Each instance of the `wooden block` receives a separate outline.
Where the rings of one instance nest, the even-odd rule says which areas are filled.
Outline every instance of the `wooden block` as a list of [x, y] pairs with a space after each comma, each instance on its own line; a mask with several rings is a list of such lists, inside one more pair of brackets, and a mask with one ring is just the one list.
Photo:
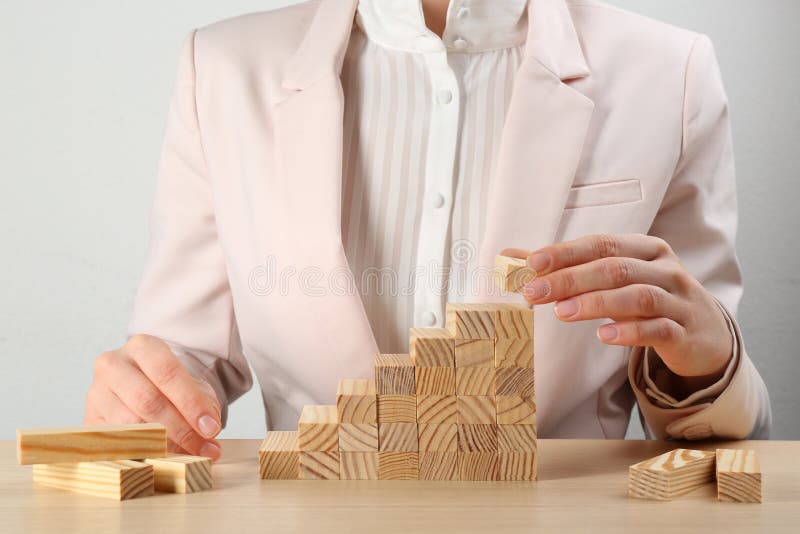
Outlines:
[[502, 396], [518, 395], [524, 397], [532, 397], [534, 394], [534, 370], [530, 368], [502, 367], [496, 369], [495, 380], [495, 394]]
[[344, 379], [339, 382], [336, 400], [336, 405], [339, 422], [352, 423], [377, 423], [376, 391], [374, 380], [362, 380]]
[[417, 452], [379, 452], [378, 469], [378, 476], [379, 480], [417, 480], [419, 477], [419, 456]]
[[259, 464], [259, 474], [262, 479], [299, 479], [299, 454], [297, 446], [297, 431], [269, 431], [258, 450]]
[[417, 395], [417, 419], [419, 423], [456, 423], [457, 416], [455, 395]]
[[417, 395], [423, 394], [444, 395], [456, 395], [456, 368], [452, 367], [416, 367], [416, 383]]
[[536, 452], [498, 452], [498, 480], [505, 481], [532, 481], [538, 479], [537, 456]]
[[498, 439], [498, 450], [501, 452], [537, 452], [537, 436], [536, 425], [530, 424], [500, 424], [497, 429]]
[[380, 423], [387, 422], [387, 423], [398, 422], [417, 422], [416, 411], [417, 404], [415, 395], [378, 395], [378, 418]]
[[517, 304], [498, 304], [494, 311], [495, 339], [533, 339], [534, 317], [534, 312], [530, 307]]
[[414, 452], [418, 451], [418, 431], [416, 423], [381, 423], [379, 426], [379, 433], [380, 451], [399, 452]]
[[446, 328], [452, 337], [459, 339], [494, 339], [495, 335], [494, 318], [493, 309], [491, 305], [483, 304], [449, 303], [446, 306]]
[[297, 438], [299, 451], [338, 451], [338, 417], [336, 406], [305, 406], [302, 410], [298, 425], [298, 431]]
[[536, 424], [536, 406], [534, 397], [523, 397], [518, 395], [506, 396], [500, 396], [496, 396], [497, 410], [497, 423], [501, 425], [504, 424]]
[[378, 480], [378, 452], [340, 452], [340, 480]]
[[497, 425], [493, 424], [462, 424], [458, 423], [458, 448], [459, 452], [498, 452], [497, 433]]
[[495, 359], [495, 341], [491, 339], [455, 339], [455, 367], [493, 367]]
[[153, 466], [133, 460], [117, 460], [115, 461], [39, 464], [33, 465], [33, 481], [38, 484], [72, 491], [85, 494], [119, 500], [125, 500], [154, 494], [154, 473]]
[[504, 367], [533, 368], [534, 358], [534, 343], [532, 339], [521, 339], [507, 338], [495, 340], [495, 358], [494, 363], [495, 367]]
[[470, 367], [466, 368], [456, 368], [456, 391], [457, 395], [475, 395], [480, 396], [495, 395], [495, 382], [496, 370], [492, 367]]
[[337, 451], [318, 451], [310, 452], [302, 451], [299, 453], [300, 475], [299, 479], [310, 480], [338, 480], [340, 477], [340, 453]]
[[457, 460], [458, 452], [420, 452], [419, 459], [419, 480], [448, 480], [450, 481], [459, 480]]
[[411, 328], [409, 342], [410, 356], [415, 366], [420, 367], [454, 367], [454, 339], [446, 329], [428, 328]]
[[157, 423], [144, 423], [144, 424], [49, 428], [17, 429], [17, 455], [19, 464], [24, 465], [44, 463], [68, 463], [152, 457], [163, 457], [167, 455], [167, 436], [165, 427]]
[[379, 446], [378, 423], [340, 423], [338, 426], [338, 441], [339, 451], [359, 452], [379, 451]]
[[487, 395], [489, 396], [457, 396], [457, 423], [488, 424], [496, 424], [496, 418], [497, 414], [495, 396]]
[[629, 467], [628, 492], [629, 496], [633, 497], [666, 501], [689, 492], [714, 480], [715, 452], [680, 449], [676, 449], [656, 457], [638, 463]]
[[415, 367], [409, 355], [382, 355], [380, 354], [375, 356], [375, 381], [377, 394], [382, 395], [413, 395], [416, 393], [415, 382]]
[[212, 488], [213, 484], [211, 469], [212, 462], [210, 458], [195, 456], [175, 454], [170, 454], [165, 458], [144, 459], [144, 463], [153, 466], [155, 487], [156, 491], [183, 494], [194, 493]]
[[511, 292], [520, 292], [521, 288], [536, 277], [536, 272], [528, 266], [525, 259], [520, 259], [499, 255], [495, 257], [495, 264], [494, 273], [496, 282], [498, 286], [502, 291]]
[[448, 424], [419, 424], [418, 434], [419, 438], [419, 452], [458, 452], [457, 429], [457, 424], [446, 423]]
[[497, 452], [459, 452], [457, 460], [459, 481], [489, 481], [498, 480], [499, 457]]
[[716, 474], [718, 499], [722, 501], [756, 503], [762, 503], [762, 474], [756, 452], [751, 450], [716, 449]]

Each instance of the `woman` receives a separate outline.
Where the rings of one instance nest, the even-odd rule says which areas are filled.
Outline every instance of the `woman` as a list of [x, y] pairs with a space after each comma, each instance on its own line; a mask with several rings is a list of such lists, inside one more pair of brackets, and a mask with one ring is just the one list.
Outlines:
[[293, 428], [303, 404], [330, 403], [339, 378], [369, 376], [375, 352], [406, 352], [408, 327], [442, 327], [446, 301], [514, 299], [495, 294], [482, 276], [500, 251], [526, 259], [539, 275], [522, 293], [536, 309], [537, 424], [543, 437], [624, 437], [632, 404], [637, 401], [649, 435], [681, 439], [766, 437], [771, 414], [766, 387], [745, 351], [734, 314], [743, 290], [735, 252], [736, 198], [727, 104], [712, 46], [707, 37], [661, 24], [593, 1], [537, 0], [319, 0], [223, 21], [191, 32], [184, 43], [162, 152], [149, 253], [125, 347], [99, 356], [86, 410], [85, 423], [156, 421], [164, 423], [175, 448], [217, 458], [220, 452], [215, 437], [224, 424], [228, 405], [252, 386], [251, 365], [260, 383], [270, 428]]

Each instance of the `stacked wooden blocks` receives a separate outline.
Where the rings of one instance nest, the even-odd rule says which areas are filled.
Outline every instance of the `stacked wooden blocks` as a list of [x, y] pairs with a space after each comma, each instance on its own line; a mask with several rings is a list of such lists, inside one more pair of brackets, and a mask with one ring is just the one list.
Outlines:
[[448, 304], [446, 329], [410, 329], [409, 355], [380, 354], [375, 357], [374, 380], [341, 380], [335, 406], [306, 406], [302, 412], [296, 432], [269, 432], [259, 451], [261, 478], [424, 480], [535, 480], [537, 475], [536, 430], [533, 360], [533, 311], [525, 306], [505, 304]]
[[122, 500], [154, 494], [154, 490], [176, 493], [190, 493], [210, 488], [212, 484], [210, 458], [168, 454], [166, 430], [161, 424], [136, 424], [132, 425], [30, 429], [17, 431], [17, 451], [19, 464], [33, 466], [33, 479], [35, 483], [92, 495]]

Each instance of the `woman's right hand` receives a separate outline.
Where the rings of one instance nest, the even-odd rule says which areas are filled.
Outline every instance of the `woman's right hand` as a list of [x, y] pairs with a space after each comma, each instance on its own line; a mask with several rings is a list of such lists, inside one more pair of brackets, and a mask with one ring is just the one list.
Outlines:
[[165, 343], [159, 339], [148, 335], [134, 335], [118, 350], [103, 353], [94, 362], [94, 380], [88, 393], [84, 421], [84, 425], [127, 424], [157, 421], [166, 427], [170, 450], [211, 458], [216, 462], [222, 450], [214, 438], [221, 429], [221, 415], [220, 404], [213, 389], [207, 382], [194, 379]]

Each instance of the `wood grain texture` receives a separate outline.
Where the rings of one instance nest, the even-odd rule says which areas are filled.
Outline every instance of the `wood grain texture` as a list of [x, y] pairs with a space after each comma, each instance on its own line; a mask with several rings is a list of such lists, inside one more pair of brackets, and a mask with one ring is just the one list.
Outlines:
[[707, 451], [677, 449], [638, 463], [629, 467], [628, 490], [629, 496], [640, 498], [666, 501], [694, 490], [712, 481], [714, 477], [715, 453]]
[[378, 476], [379, 480], [417, 480], [419, 477], [419, 456], [417, 452], [379, 452], [378, 469], [379, 474]]
[[379, 451], [379, 436], [377, 423], [339, 423], [338, 428], [339, 435], [338, 438], [339, 451], [362, 452]]
[[494, 339], [495, 335], [494, 317], [492, 305], [483, 304], [457, 303], [447, 303], [446, 308], [446, 328], [452, 337], [459, 339]]
[[762, 503], [762, 473], [756, 452], [752, 450], [717, 449], [715, 453], [716, 461], [717, 496], [720, 501], [751, 503]]
[[340, 452], [340, 480], [378, 480], [378, 452]]
[[457, 396], [457, 423], [488, 424], [495, 424], [497, 416], [496, 401], [494, 396], [490, 395], [484, 396]]
[[526, 260], [499, 255], [495, 257], [494, 276], [496, 284], [502, 291], [511, 292], [519, 292], [522, 287], [536, 277], [536, 272], [527, 265]]
[[459, 452], [457, 460], [459, 480], [466, 481], [489, 481], [498, 480], [499, 472], [499, 457], [497, 452]]
[[299, 479], [299, 452], [297, 446], [297, 431], [269, 431], [258, 449], [259, 467], [259, 474], [261, 479]]
[[457, 424], [448, 423], [446, 424], [419, 424], [418, 434], [419, 438], [419, 452], [458, 452], [457, 429]]
[[501, 396], [496, 396], [497, 410], [497, 424], [536, 424], [536, 404], [534, 397], [523, 397], [518, 395], [506, 396]]
[[339, 422], [352, 423], [377, 423], [377, 404], [375, 384], [373, 380], [364, 380], [344, 379], [339, 382], [336, 399], [336, 405]]
[[533, 339], [534, 317], [534, 311], [527, 306], [512, 304], [506, 304], [497, 306], [493, 313], [493, 319], [495, 327], [495, 339]]
[[165, 427], [157, 423], [142, 423], [144, 424], [22, 429], [17, 429], [17, 457], [19, 464], [92, 462], [94, 461], [167, 456], [167, 436]]
[[336, 406], [318, 406], [310, 405], [303, 408], [298, 425], [297, 443], [299, 451], [338, 451], [338, 415]]
[[537, 456], [535, 452], [498, 452], [498, 480], [505, 481], [530, 481], [537, 480], [538, 474]]
[[409, 334], [409, 342], [410, 356], [415, 366], [420, 367], [454, 367], [454, 340], [447, 329], [431, 328], [411, 328]]
[[476, 395], [480, 396], [495, 395], [495, 383], [496, 369], [492, 367], [471, 367], [467, 368], [456, 368], [456, 391], [457, 395]]
[[379, 427], [379, 433], [380, 451], [407, 452], [414, 452], [418, 451], [418, 429], [416, 423], [381, 423]]
[[419, 457], [419, 480], [439, 480], [454, 481], [459, 480], [457, 460], [458, 456], [458, 452], [420, 452]]
[[494, 363], [495, 367], [506, 367], [533, 368], [534, 362], [534, 343], [532, 339], [519, 339], [507, 338], [495, 340], [495, 356]]
[[299, 478], [305, 480], [336, 480], [340, 478], [340, 453], [337, 451], [321, 451], [311, 452], [301, 451], [299, 454], [300, 474]]
[[453, 367], [416, 367], [416, 385], [417, 395], [456, 395], [456, 369]]
[[374, 366], [376, 390], [378, 395], [412, 395], [416, 394], [415, 380], [415, 367], [409, 355], [385, 354], [380, 354], [375, 356], [375, 368]]
[[416, 409], [417, 404], [415, 395], [378, 395], [378, 418], [381, 423], [385, 422], [389, 423], [396, 422], [417, 422]]
[[496, 369], [495, 380], [495, 395], [504, 396], [518, 395], [524, 397], [533, 397], [534, 393], [534, 370], [531, 368], [502, 367]]
[[497, 429], [498, 439], [498, 450], [501, 452], [537, 452], [537, 434], [536, 425], [528, 424], [522, 424], [518, 425], [512, 424], [500, 424]]
[[419, 423], [456, 423], [457, 418], [456, 395], [417, 395], [417, 418]]
[[144, 459], [144, 463], [153, 466], [155, 487], [156, 491], [183, 494], [194, 493], [213, 488], [213, 482], [211, 470], [212, 463], [210, 458], [188, 455], [170, 454], [165, 458]]
[[455, 367], [493, 367], [495, 358], [495, 341], [491, 339], [455, 339]]
[[38, 484], [95, 496], [118, 500], [125, 500], [154, 494], [154, 472], [152, 466], [141, 462], [130, 460], [42, 464], [34, 464], [33, 469], [33, 482]]
[[459, 453], [466, 452], [498, 452], [497, 435], [497, 425], [493, 424], [457, 424], [458, 442], [458, 449]]

